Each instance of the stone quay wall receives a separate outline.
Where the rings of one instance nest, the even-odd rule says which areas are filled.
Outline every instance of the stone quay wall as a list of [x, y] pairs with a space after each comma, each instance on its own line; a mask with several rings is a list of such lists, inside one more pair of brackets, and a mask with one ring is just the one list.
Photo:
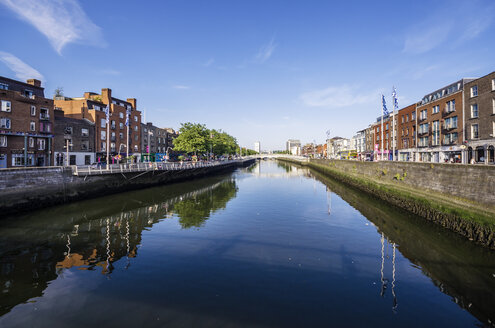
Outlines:
[[395, 182], [423, 190], [428, 190], [472, 201], [478, 203], [490, 206], [495, 206], [495, 166], [481, 165], [448, 164], [432, 163], [402, 162], [383, 161], [377, 162], [367, 162], [339, 160], [311, 160], [312, 163], [328, 166], [330, 165], [336, 169], [347, 174], [369, 178], [386, 182]]
[[245, 166], [251, 164], [256, 160], [252, 159], [240, 162], [208, 167], [194, 168], [171, 171], [155, 171], [79, 176], [72, 174], [72, 169], [65, 167], [49, 167], [4, 169], [0, 170], [0, 210], [3, 215], [27, 211], [89, 198], [94, 198], [111, 194], [150, 187], [180, 181], [193, 179], [222, 172], [233, 171], [239, 166]]

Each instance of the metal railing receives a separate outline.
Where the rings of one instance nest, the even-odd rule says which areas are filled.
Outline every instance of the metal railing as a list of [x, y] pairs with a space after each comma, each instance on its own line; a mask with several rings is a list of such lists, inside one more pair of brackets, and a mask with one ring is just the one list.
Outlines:
[[101, 165], [88, 165], [70, 166], [72, 170], [72, 175], [97, 175], [110, 174], [134, 172], [163, 171], [172, 171], [192, 169], [216, 166], [221, 166], [234, 163], [237, 163], [243, 160], [229, 160], [227, 161], [199, 162], [151, 162], [127, 164], [113, 164], [106, 166], [105, 164]]

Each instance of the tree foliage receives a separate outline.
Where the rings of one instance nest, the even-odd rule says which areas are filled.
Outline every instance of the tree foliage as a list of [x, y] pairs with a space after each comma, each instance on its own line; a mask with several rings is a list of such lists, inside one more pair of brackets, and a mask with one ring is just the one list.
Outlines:
[[232, 136], [220, 130], [214, 130], [207, 129], [205, 125], [196, 123], [191, 123], [183, 123], [180, 128], [178, 137], [174, 141], [174, 150], [179, 152], [200, 154], [212, 151], [215, 155], [231, 154], [235, 154], [239, 148], [236, 139]]

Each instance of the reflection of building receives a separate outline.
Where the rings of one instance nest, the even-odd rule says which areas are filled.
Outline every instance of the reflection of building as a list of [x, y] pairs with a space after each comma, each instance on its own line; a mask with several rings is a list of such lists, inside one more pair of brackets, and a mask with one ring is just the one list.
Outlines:
[[54, 107], [53, 100], [44, 97], [44, 91], [39, 80], [31, 79], [25, 83], [0, 76], [0, 168], [27, 166], [48, 166], [53, 165], [53, 143]]
[[467, 145], [467, 161], [471, 163], [471, 159], [478, 163], [493, 164], [495, 161], [495, 115], [495, 71], [485, 76], [465, 84], [464, 106], [465, 124], [465, 130]]
[[258, 141], [257, 140], [254, 144], [254, 151], [258, 153], [262, 153], [261, 152], [260, 142]]
[[87, 119], [81, 119], [65, 117], [63, 111], [56, 108], [54, 112], [55, 114], [55, 125], [54, 132], [55, 136], [54, 141], [55, 165], [62, 166], [67, 165], [67, 146], [69, 146], [69, 165], [88, 165], [95, 162], [95, 124]]

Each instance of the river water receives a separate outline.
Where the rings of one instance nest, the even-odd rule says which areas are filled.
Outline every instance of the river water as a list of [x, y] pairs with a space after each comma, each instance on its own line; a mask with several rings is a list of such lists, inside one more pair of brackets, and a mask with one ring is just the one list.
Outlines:
[[60, 206], [0, 220], [0, 327], [394, 327], [454, 327], [491, 326], [495, 316], [495, 252], [482, 248], [427, 222], [306, 169], [274, 161], [263, 161], [251, 167], [227, 174]]

